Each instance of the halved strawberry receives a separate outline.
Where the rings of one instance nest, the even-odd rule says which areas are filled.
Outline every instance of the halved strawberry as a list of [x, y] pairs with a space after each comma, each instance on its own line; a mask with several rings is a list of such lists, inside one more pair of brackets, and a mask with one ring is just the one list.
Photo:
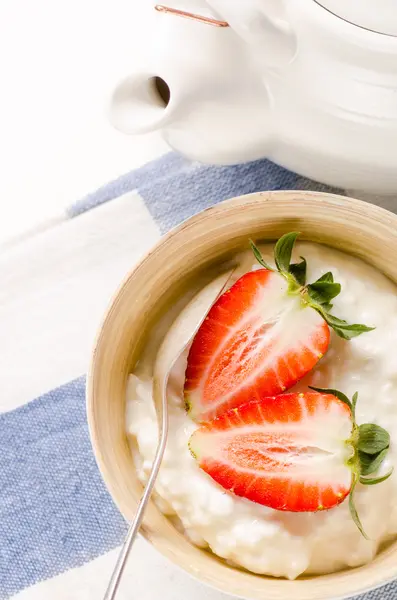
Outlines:
[[194, 340], [189, 353], [185, 386], [185, 399], [193, 418], [200, 420], [211, 418], [242, 401], [255, 398], [256, 394], [275, 395], [288, 389], [311, 370], [328, 349], [330, 338], [329, 326], [315, 310], [303, 308], [300, 295], [288, 295], [288, 281], [278, 273], [262, 269], [246, 274], [240, 278], [229, 291], [222, 295], [210, 311]]
[[330, 300], [340, 293], [341, 286], [333, 281], [332, 273], [328, 273], [312, 285], [305, 285], [306, 273], [306, 261], [296, 264], [290, 264], [292, 249], [298, 233], [290, 233], [280, 239], [275, 248], [275, 259], [277, 270], [271, 269], [263, 260], [258, 249], [252, 244], [254, 254], [264, 268], [244, 275], [214, 304], [195, 337], [189, 353], [184, 391], [186, 404], [194, 419], [202, 421], [213, 417], [245, 400], [250, 400], [260, 395], [276, 395], [291, 387], [311, 370], [328, 349], [330, 338], [329, 324], [341, 336], [347, 339], [371, 329], [362, 325], [351, 325], [329, 314]]
[[[342, 393], [332, 390], [325, 391], [282, 395], [249, 402], [230, 410], [196, 430], [190, 439], [190, 449], [202, 469], [224, 488], [234, 494], [277, 510], [297, 512], [309, 512], [332, 508], [342, 502], [353, 490], [357, 482], [372, 484], [384, 481], [386, 477], [374, 479], [363, 477], [377, 469], [385, 457], [390, 441], [388, 433], [378, 425], [368, 424], [358, 427], [355, 422], [355, 395], [352, 404]], [[352, 514], [361, 531], [361, 525], [351, 499]]]

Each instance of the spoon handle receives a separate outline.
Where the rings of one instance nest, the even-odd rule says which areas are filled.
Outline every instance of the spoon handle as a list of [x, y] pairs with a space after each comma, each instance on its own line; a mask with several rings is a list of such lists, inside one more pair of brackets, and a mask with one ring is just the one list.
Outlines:
[[130, 552], [137, 535], [144, 516], [146, 506], [151, 496], [153, 489], [162, 461], [166, 446], [168, 430], [168, 406], [167, 406], [165, 390], [163, 390], [162, 397], [162, 412], [160, 438], [151, 471], [141, 499], [138, 505], [137, 511], [134, 518], [129, 527], [124, 543], [120, 552], [103, 600], [114, 600]]

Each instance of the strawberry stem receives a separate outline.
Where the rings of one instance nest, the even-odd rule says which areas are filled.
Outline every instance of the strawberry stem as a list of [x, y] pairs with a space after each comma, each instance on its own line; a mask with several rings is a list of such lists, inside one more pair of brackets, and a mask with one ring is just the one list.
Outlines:
[[259, 264], [266, 269], [279, 272], [288, 282], [288, 294], [293, 295], [300, 294], [304, 305], [310, 307], [318, 312], [339, 337], [348, 340], [375, 329], [362, 324], [351, 324], [329, 313], [332, 308], [331, 300], [341, 293], [341, 285], [334, 281], [333, 273], [327, 272], [316, 281], [310, 284], [306, 284], [306, 276], [307, 264], [305, 259], [301, 257], [301, 262], [291, 264], [292, 253], [296, 240], [300, 234], [296, 232], [290, 232], [281, 237], [275, 245], [274, 256], [276, 268], [272, 267], [265, 262], [260, 251], [253, 241], [249, 240], [250, 245], [254, 255]]
[[352, 449], [352, 455], [347, 459], [346, 464], [352, 471], [352, 483], [349, 498], [349, 507], [352, 518], [359, 530], [366, 539], [369, 539], [364, 530], [358, 515], [354, 502], [354, 492], [357, 484], [360, 483], [364, 485], [375, 485], [384, 482], [391, 476], [393, 469], [385, 475], [375, 478], [366, 478], [365, 476], [377, 471], [386, 457], [390, 443], [390, 437], [387, 431], [381, 427], [375, 424], [365, 424], [358, 426], [356, 422], [355, 410], [358, 398], [358, 392], [355, 392], [351, 401], [347, 396], [338, 390], [309, 386], [309, 388], [320, 393], [329, 394], [333, 395], [350, 408], [352, 419], [352, 430], [350, 438], [344, 443]]
[[290, 295], [298, 295], [302, 293], [303, 287], [299, 285], [293, 277], [289, 274], [283, 274], [286, 278], [288, 282], [288, 289], [287, 293]]

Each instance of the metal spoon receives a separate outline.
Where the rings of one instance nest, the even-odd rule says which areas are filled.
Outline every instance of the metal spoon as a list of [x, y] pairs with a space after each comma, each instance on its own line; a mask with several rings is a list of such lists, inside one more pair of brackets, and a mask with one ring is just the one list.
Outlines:
[[[205, 319], [211, 307], [217, 299], [230, 285], [233, 279], [237, 279], [249, 269], [247, 260], [217, 278], [198, 293], [173, 323], [161, 346], [155, 362], [153, 382], [153, 396], [161, 425], [159, 433], [159, 440], [152, 468], [134, 518], [130, 525], [128, 532], [118, 558], [103, 600], [114, 600], [127, 560], [143, 519], [146, 506], [150, 498], [159, 471], [166, 447], [168, 430], [168, 407], [166, 395], [167, 386], [170, 373], [176, 361], [189, 344]], [[250, 258], [250, 265], [253, 263], [252, 258]]]

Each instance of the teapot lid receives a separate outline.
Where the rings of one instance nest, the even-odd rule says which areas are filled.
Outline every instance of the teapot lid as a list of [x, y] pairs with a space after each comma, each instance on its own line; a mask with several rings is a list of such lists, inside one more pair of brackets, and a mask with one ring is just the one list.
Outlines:
[[355, 25], [380, 33], [395, 36], [397, 36], [397, 0], [315, 0], [318, 4], [331, 12], [337, 16]]

